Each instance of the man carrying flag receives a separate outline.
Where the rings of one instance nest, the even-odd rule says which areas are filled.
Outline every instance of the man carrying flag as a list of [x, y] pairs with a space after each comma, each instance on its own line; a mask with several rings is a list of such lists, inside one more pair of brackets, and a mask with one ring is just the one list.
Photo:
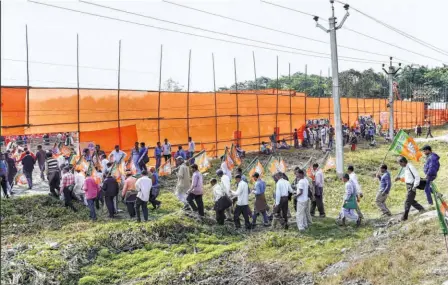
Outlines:
[[440, 165], [439, 161], [440, 157], [435, 153], [432, 152], [432, 150], [431, 146], [427, 145], [425, 145], [422, 149], [427, 158], [424, 167], [424, 172], [426, 176], [426, 180], [425, 191], [428, 202], [432, 206], [433, 202], [431, 194], [431, 183], [436, 179], [438, 171], [440, 167]]

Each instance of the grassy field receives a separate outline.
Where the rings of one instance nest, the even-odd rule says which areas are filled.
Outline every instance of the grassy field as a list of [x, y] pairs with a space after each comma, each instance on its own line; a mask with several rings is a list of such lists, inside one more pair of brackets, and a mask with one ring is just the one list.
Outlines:
[[[443, 246], [443, 240], [437, 222], [434, 218], [421, 222], [417, 216], [412, 216], [406, 224], [397, 222], [403, 207], [406, 191], [403, 183], [394, 183], [387, 204], [396, 216], [391, 220], [382, 220], [374, 201], [379, 184], [373, 177], [387, 150], [387, 145], [382, 144], [377, 148], [371, 149], [363, 145], [359, 151], [345, 153], [345, 165], [354, 165], [364, 192], [360, 206], [366, 218], [365, 224], [358, 229], [353, 225], [341, 228], [334, 223], [340, 209], [344, 190], [343, 184], [331, 169], [325, 175], [325, 202], [327, 218], [315, 218], [312, 228], [302, 234], [293, 223], [289, 230], [258, 228], [250, 232], [236, 231], [231, 223], [221, 226], [216, 225], [213, 220], [211, 189], [206, 185], [204, 198], [207, 218], [202, 221], [181, 211], [181, 205], [172, 193], [174, 186], [168, 180], [159, 199], [163, 202], [161, 210], [150, 211], [150, 222], [140, 224], [127, 219], [126, 213], [122, 213], [118, 219], [108, 220], [103, 210], [96, 223], [89, 222], [87, 209], [82, 208], [77, 214], [62, 207], [60, 202], [46, 196], [24, 197], [2, 201], [1, 208], [1, 262], [2, 284], [185, 284], [314, 284], [438, 284], [448, 278], [447, 256]], [[448, 144], [444, 142], [430, 142], [431, 147], [441, 156], [441, 168], [437, 182], [441, 191], [447, 194], [446, 186], [448, 182]], [[308, 156], [317, 154], [309, 149], [282, 153], [290, 168], [306, 161]], [[394, 177], [399, 169], [395, 155], [390, 154], [386, 160]], [[274, 183], [271, 178], [266, 178], [268, 192], [266, 196], [271, 204]], [[424, 191], [418, 191], [417, 200], [427, 207]], [[448, 134], [448, 127], [434, 130], [435, 135]], [[206, 177], [206, 182], [210, 179], [219, 163], [213, 162], [214, 167]], [[423, 162], [415, 164], [420, 171], [423, 167]], [[292, 172], [288, 171], [288, 176], [292, 179]]]

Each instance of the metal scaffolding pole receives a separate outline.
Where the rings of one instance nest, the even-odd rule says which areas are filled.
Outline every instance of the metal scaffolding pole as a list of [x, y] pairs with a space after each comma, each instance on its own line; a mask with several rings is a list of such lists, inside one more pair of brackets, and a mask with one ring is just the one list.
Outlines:
[[120, 113], [120, 89], [121, 65], [121, 39], [119, 42], [119, 47], [118, 66], [118, 79], [117, 98], [117, 116], [118, 128], [119, 142], [120, 147], [121, 145], [121, 132]]
[[217, 103], [217, 97], [216, 88], [215, 69], [215, 64], [214, 55], [212, 52], [212, 58], [213, 76], [214, 95], [214, 101], [215, 119], [215, 140], [216, 156], [218, 156], [218, 126]]
[[191, 64], [191, 48], [189, 52], [188, 70], [188, 74], [187, 93], [187, 142], [190, 135], [190, 82]]
[[254, 72], [254, 76], [256, 92], [256, 99], [257, 113], [257, 117], [258, 133], [259, 145], [261, 145], [261, 133], [260, 118], [259, 101], [258, 92], [259, 94], [257, 79], [256, 64], [255, 55], [253, 51], [253, 60]]
[[160, 55], [159, 78], [158, 97], [158, 111], [157, 115], [158, 125], [158, 140], [160, 143], [161, 139], [161, 131], [160, 133], [161, 125], [160, 113], [161, 101], [161, 93], [162, 75], [162, 68], [163, 50], [163, 45], [161, 45], [160, 51]]

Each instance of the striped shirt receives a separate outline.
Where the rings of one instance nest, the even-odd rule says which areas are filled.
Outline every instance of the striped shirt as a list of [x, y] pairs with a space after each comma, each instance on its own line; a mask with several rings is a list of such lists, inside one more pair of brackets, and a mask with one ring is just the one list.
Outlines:
[[51, 158], [47, 159], [47, 165], [46, 170], [47, 168], [48, 173], [53, 173], [51, 172], [59, 171], [59, 167], [58, 162], [57, 160], [53, 158]]

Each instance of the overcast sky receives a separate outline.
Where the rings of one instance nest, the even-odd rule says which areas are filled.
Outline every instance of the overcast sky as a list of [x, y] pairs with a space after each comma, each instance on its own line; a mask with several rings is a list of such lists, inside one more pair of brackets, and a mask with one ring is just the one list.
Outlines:
[[[186, 88], [188, 80], [188, 53], [192, 50], [190, 91], [213, 91], [212, 52], [215, 57], [216, 87], [229, 86], [234, 82], [233, 58], [236, 58], [238, 81], [254, 79], [252, 53], [255, 52], [257, 71], [258, 76], [276, 77], [276, 57], [279, 57], [279, 75], [288, 75], [288, 63], [291, 63], [291, 73], [304, 70], [308, 65], [308, 73], [327, 75], [331, 63], [329, 58], [319, 58], [228, 43], [185, 35], [44, 6], [25, 1], [9, 0], [1, 2], [1, 85], [26, 85], [26, 64], [25, 25], [28, 25], [30, 72], [30, 85], [35, 86], [76, 87], [76, 34], [79, 34], [80, 66], [100, 68], [80, 68], [80, 87], [117, 88], [118, 42], [122, 41], [121, 65], [122, 69], [121, 88], [151, 90], [158, 90], [160, 46], [163, 45], [162, 81], [172, 78]], [[209, 33], [98, 7], [75, 1], [51, 1], [35, 0], [50, 4], [145, 24], [217, 38], [292, 52], [301, 52], [296, 49], [309, 50], [325, 54], [330, 54], [330, 45], [262, 29], [201, 13], [158, 1], [95, 1], [95, 3], [176, 22], [243, 37], [290, 47], [294, 49], [247, 41]], [[359, 0], [348, 2], [356, 8], [448, 52], [448, 38], [445, 30], [448, 1], [444, 0]], [[329, 35], [317, 28], [311, 17], [263, 3], [258, 0], [220, 1], [192, 1], [168, 0], [181, 4], [253, 23], [323, 41], [329, 42]], [[351, 9], [351, 14], [344, 26], [398, 46], [439, 60], [430, 59], [361, 36], [345, 29], [338, 30], [338, 44], [349, 47], [392, 56], [414, 63], [433, 67], [448, 62], [448, 57], [401, 36]], [[388, 63], [388, 57], [364, 53], [339, 47], [339, 55], [378, 61], [370, 63], [339, 61], [339, 71], [352, 68], [360, 70], [371, 68], [380, 71], [382, 62]], [[328, 0], [307, 0], [281, 1], [265, 0], [326, 18], [331, 14], [331, 7]], [[344, 14], [343, 4], [335, 3], [337, 17], [341, 20]], [[55, 63], [60, 65], [39, 64], [35, 62]]]

